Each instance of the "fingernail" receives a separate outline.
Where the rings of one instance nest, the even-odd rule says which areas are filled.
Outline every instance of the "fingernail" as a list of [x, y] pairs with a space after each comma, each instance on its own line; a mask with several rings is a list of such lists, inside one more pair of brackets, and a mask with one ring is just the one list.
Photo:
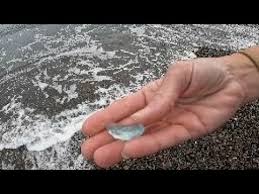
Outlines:
[[82, 132], [84, 129], [86, 129], [87, 125], [88, 122], [86, 121], [85, 120], [82, 126], [81, 127]]
[[81, 154], [85, 160], [92, 161], [92, 158], [89, 158], [87, 155], [86, 150], [83, 149], [85, 149], [83, 145], [85, 141], [83, 143], [82, 141], [80, 148], [81, 148], [80, 151]]
[[82, 151], [82, 147], [81, 150], [81, 154], [85, 160], [89, 160], [85, 153]]
[[121, 155], [123, 159], [129, 159], [130, 157], [126, 154], [122, 152]]

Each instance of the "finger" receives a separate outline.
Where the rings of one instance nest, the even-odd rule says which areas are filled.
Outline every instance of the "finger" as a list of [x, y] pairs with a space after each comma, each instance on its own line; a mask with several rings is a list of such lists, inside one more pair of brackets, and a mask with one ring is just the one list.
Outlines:
[[158, 122], [157, 122], [146, 127], [145, 128], [145, 133], [143, 134], [150, 134], [156, 132], [156, 131], [164, 129], [170, 125], [171, 124], [166, 122], [160, 121]]
[[123, 148], [125, 143], [122, 141], [116, 140], [118, 141], [115, 141], [102, 147], [101, 147], [94, 152], [94, 160], [97, 165], [103, 168], [107, 168], [112, 166], [118, 163], [122, 160], [121, 152]]
[[[94, 152], [99, 148], [116, 140], [106, 131], [102, 131], [94, 136], [89, 138], [86, 140], [84, 142], [81, 146], [81, 152], [84, 157], [89, 160], [92, 160], [93, 158]], [[152, 131], [156, 130], [159, 128], [164, 127], [168, 125], [168, 124], [169, 123], [159, 122], [146, 127], [146, 131], [149, 133]], [[120, 124], [124, 124], [126, 123], [122, 120], [123, 121], [117, 122]]]
[[93, 135], [99, 132], [104, 129], [106, 125], [112, 122], [115, 122], [124, 118], [132, 114], [146, 105], [145, 102], [144, 96], [141, 90], [137, 92], [121, 99], [116, 101], [109, 106], [105, 109], [96, 113], [88, 118], [85, 122], [83, 126], [82, 130], [84, 134]]
[[191, 79], [192, 69], [190, 65], [185, 65], [182, 61], [181, 65], [174, 65], [170, 68], [165, 76], [162, 81], [161, 85], [158, 90], [148, 104], [142, 109], [131, 115], [127, 120], [127, 124], [141, 123], [147, 125], [160, 120], [173, 108], [176, 101], [180, 95], [187, 87]]
[[161, 100], [161, 102], [157, 101], [149, 104], [144, 108], [129, 116], [122, 120], [122, 123], [126, 125], [137, 124], [141, 123], [142, 124], [145, 126], [149, 125], [158, 121], [162, 119], [170, 110], [171, 109], [170, 104], [170, 100], [168, 99], [163, 99], [165, 100]]
[[160, 130], [154, 133], [145, 135], [134, 140], [130, 141], [126, 143], [122, 152], [122, 155], [128, 158], [136, 158], [141, 157], [152, 154], [164, 149], [182, 142], [190, 138], [192, 138], [191, 137], [187, 130], [182, 126], [169, 126], [162, 130]]
[[113, 137], [109, 134], [108, 133], [107, 131], [104, 131], [86, 140], [81, 146], [81, 152], [84, 157], [89, 160], [92, 160], [93, 158], [94, 153], [98, 148], [103, 146], [114, 141]]
[[187, 88], [192, 78], [193, 69], [193, 65], [191, 61], [180, 61], [171, 65], [168, 70], [164, 77], [163, 82], [158, 92], [158, 93], [166, 99], [166, 98], [170, 98], [175, 102], [179, 97]]

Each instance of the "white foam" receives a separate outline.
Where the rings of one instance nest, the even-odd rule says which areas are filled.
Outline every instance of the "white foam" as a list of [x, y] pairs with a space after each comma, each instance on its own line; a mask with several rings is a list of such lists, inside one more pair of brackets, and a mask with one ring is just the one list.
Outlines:
[[58, 91], [58, 93], [62, 94], [63, 91], [62, 86], [63, 85], [59, 85], [59, 84], [55, 82], [51, 85], [49, 86]]
[[76, 88], [76, 84], [72, 84], [72, 85], [68, 87], [64, 87], [62, 91], [63, 92], [67, 95], [60, 99], [56, 99], [56, 103], [57, 102], [61, 104], [63, 104], [65, 101], [68, 102], [72, 99], [74, 99], [78, 97], [78, 93], [76, 92], [77, 86]]
[[[49, 121], [45, 121], [36, 125], [41, 128], [43, 132], [48, 126], [49, 128], [47, 134], [41, 134], [42, 136], [39, 135], [37, 140], [35, 143], [33, 142], [26, 144], [27, 149], [31, 151], [40, 151], [52, 146], [59, 142], [62, 142], [67, 140], [74, 135], [74, 133], [80, 130], [82, 126], [84, 121], [87, 117], [89, 115], [80, 115], [79, 117], [71, 119], [69, 123], [65, 124], [64, 126], [60, 123], [56, 126]], [[56, 133], [55, 130], [57, 130], [57, 129], [62, 131], [62, 133]], [[51, 134], [49, 130], [53, 131], [51, 132]]]
[[[72, 137], [74, 133], [80, 130], [85, 119], [95, 112], [90, 112], [86, 105], [78, 105], [77, 109], [69, 110], [63, 112], [57, 115], [53, 119], [49, 119], [43, 115], [35, 115], [34, 119], [30, 118], [30, 113], [34, 113], [32, 109], [22, 109], [20, 102], [14, 105], [18, 115], [18, 117], [12, 121], [12, 126], [18, 127], [10, 131], [11, 130], [6, 129], [7, 125], [3, 124], [0, 125], [2, 130], [6, 132], [1, 136], [0, 149], [9, 148], [16, 148], [22, 145], [26, 145], [27, 149], [31, 151], [40, 151], [52, 146], [59, 142], [65, 141]], [[78, 116], [72, 116], [82, 112], [85, 113]], [[28, 125], [24, 124], [29, 121]], [[65, 119], [61, 117], [67, 117]]]
[[49, 85], [45, 83], [39, 81], [38, 84], [38, 85], [41, 89], [42, 90], [43, 90]]
[[143, 36], [145, 32], [145, 27], [143, 26], [130, 26], [129, 29], [130, 29], [132, 33], [134, 33], [138, 36]]

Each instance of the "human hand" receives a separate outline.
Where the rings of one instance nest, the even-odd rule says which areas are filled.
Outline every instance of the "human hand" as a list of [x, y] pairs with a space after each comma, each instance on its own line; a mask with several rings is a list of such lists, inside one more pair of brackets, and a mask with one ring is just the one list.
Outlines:
[[[105, 168], [109, 167], [119, 162], [124, 158], [137, 158], [152, 154], [164, 149], [168, 148], [192, 138], [197, 138], [213, 131], [229, 119], [246, 99], [246, 91], [241, 81], [232, 70], [233, 64], [251, 63], [243, 56], [236, 55], [216, 58], [200, 58], [188, 61], [180, 61], [170, 66], [165, 76], [148, 84], [135, 93], [116, 101], [103, 110], [97, 112], [87, 119], [82, 128], [83, 133], [92, 136], [81, 145], [82, 154], [89, 160], [93, 159], [98, 166]], [[129, 124], [140, 123], [144, 124], [146, 130], [143, 136], [137, 138], [127, 142], [116, 140], [105, 130], [105, 126], [113, 122], [124, 124]]]

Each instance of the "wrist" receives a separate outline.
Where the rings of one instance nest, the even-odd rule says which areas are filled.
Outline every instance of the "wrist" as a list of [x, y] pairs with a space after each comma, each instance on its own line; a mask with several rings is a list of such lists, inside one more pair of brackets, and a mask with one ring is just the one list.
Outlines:
[[245, 94], [245, 103], [252, 101], [258, 98], [259, 98], [259, 72], [254, 63], [246, 56], [242, 54], [238, 53], [234, 53], [234, 54], [227, 56], [223, 57], [226, 63], [225, 64], [228, 70], [233, 76], [240, 84]]

